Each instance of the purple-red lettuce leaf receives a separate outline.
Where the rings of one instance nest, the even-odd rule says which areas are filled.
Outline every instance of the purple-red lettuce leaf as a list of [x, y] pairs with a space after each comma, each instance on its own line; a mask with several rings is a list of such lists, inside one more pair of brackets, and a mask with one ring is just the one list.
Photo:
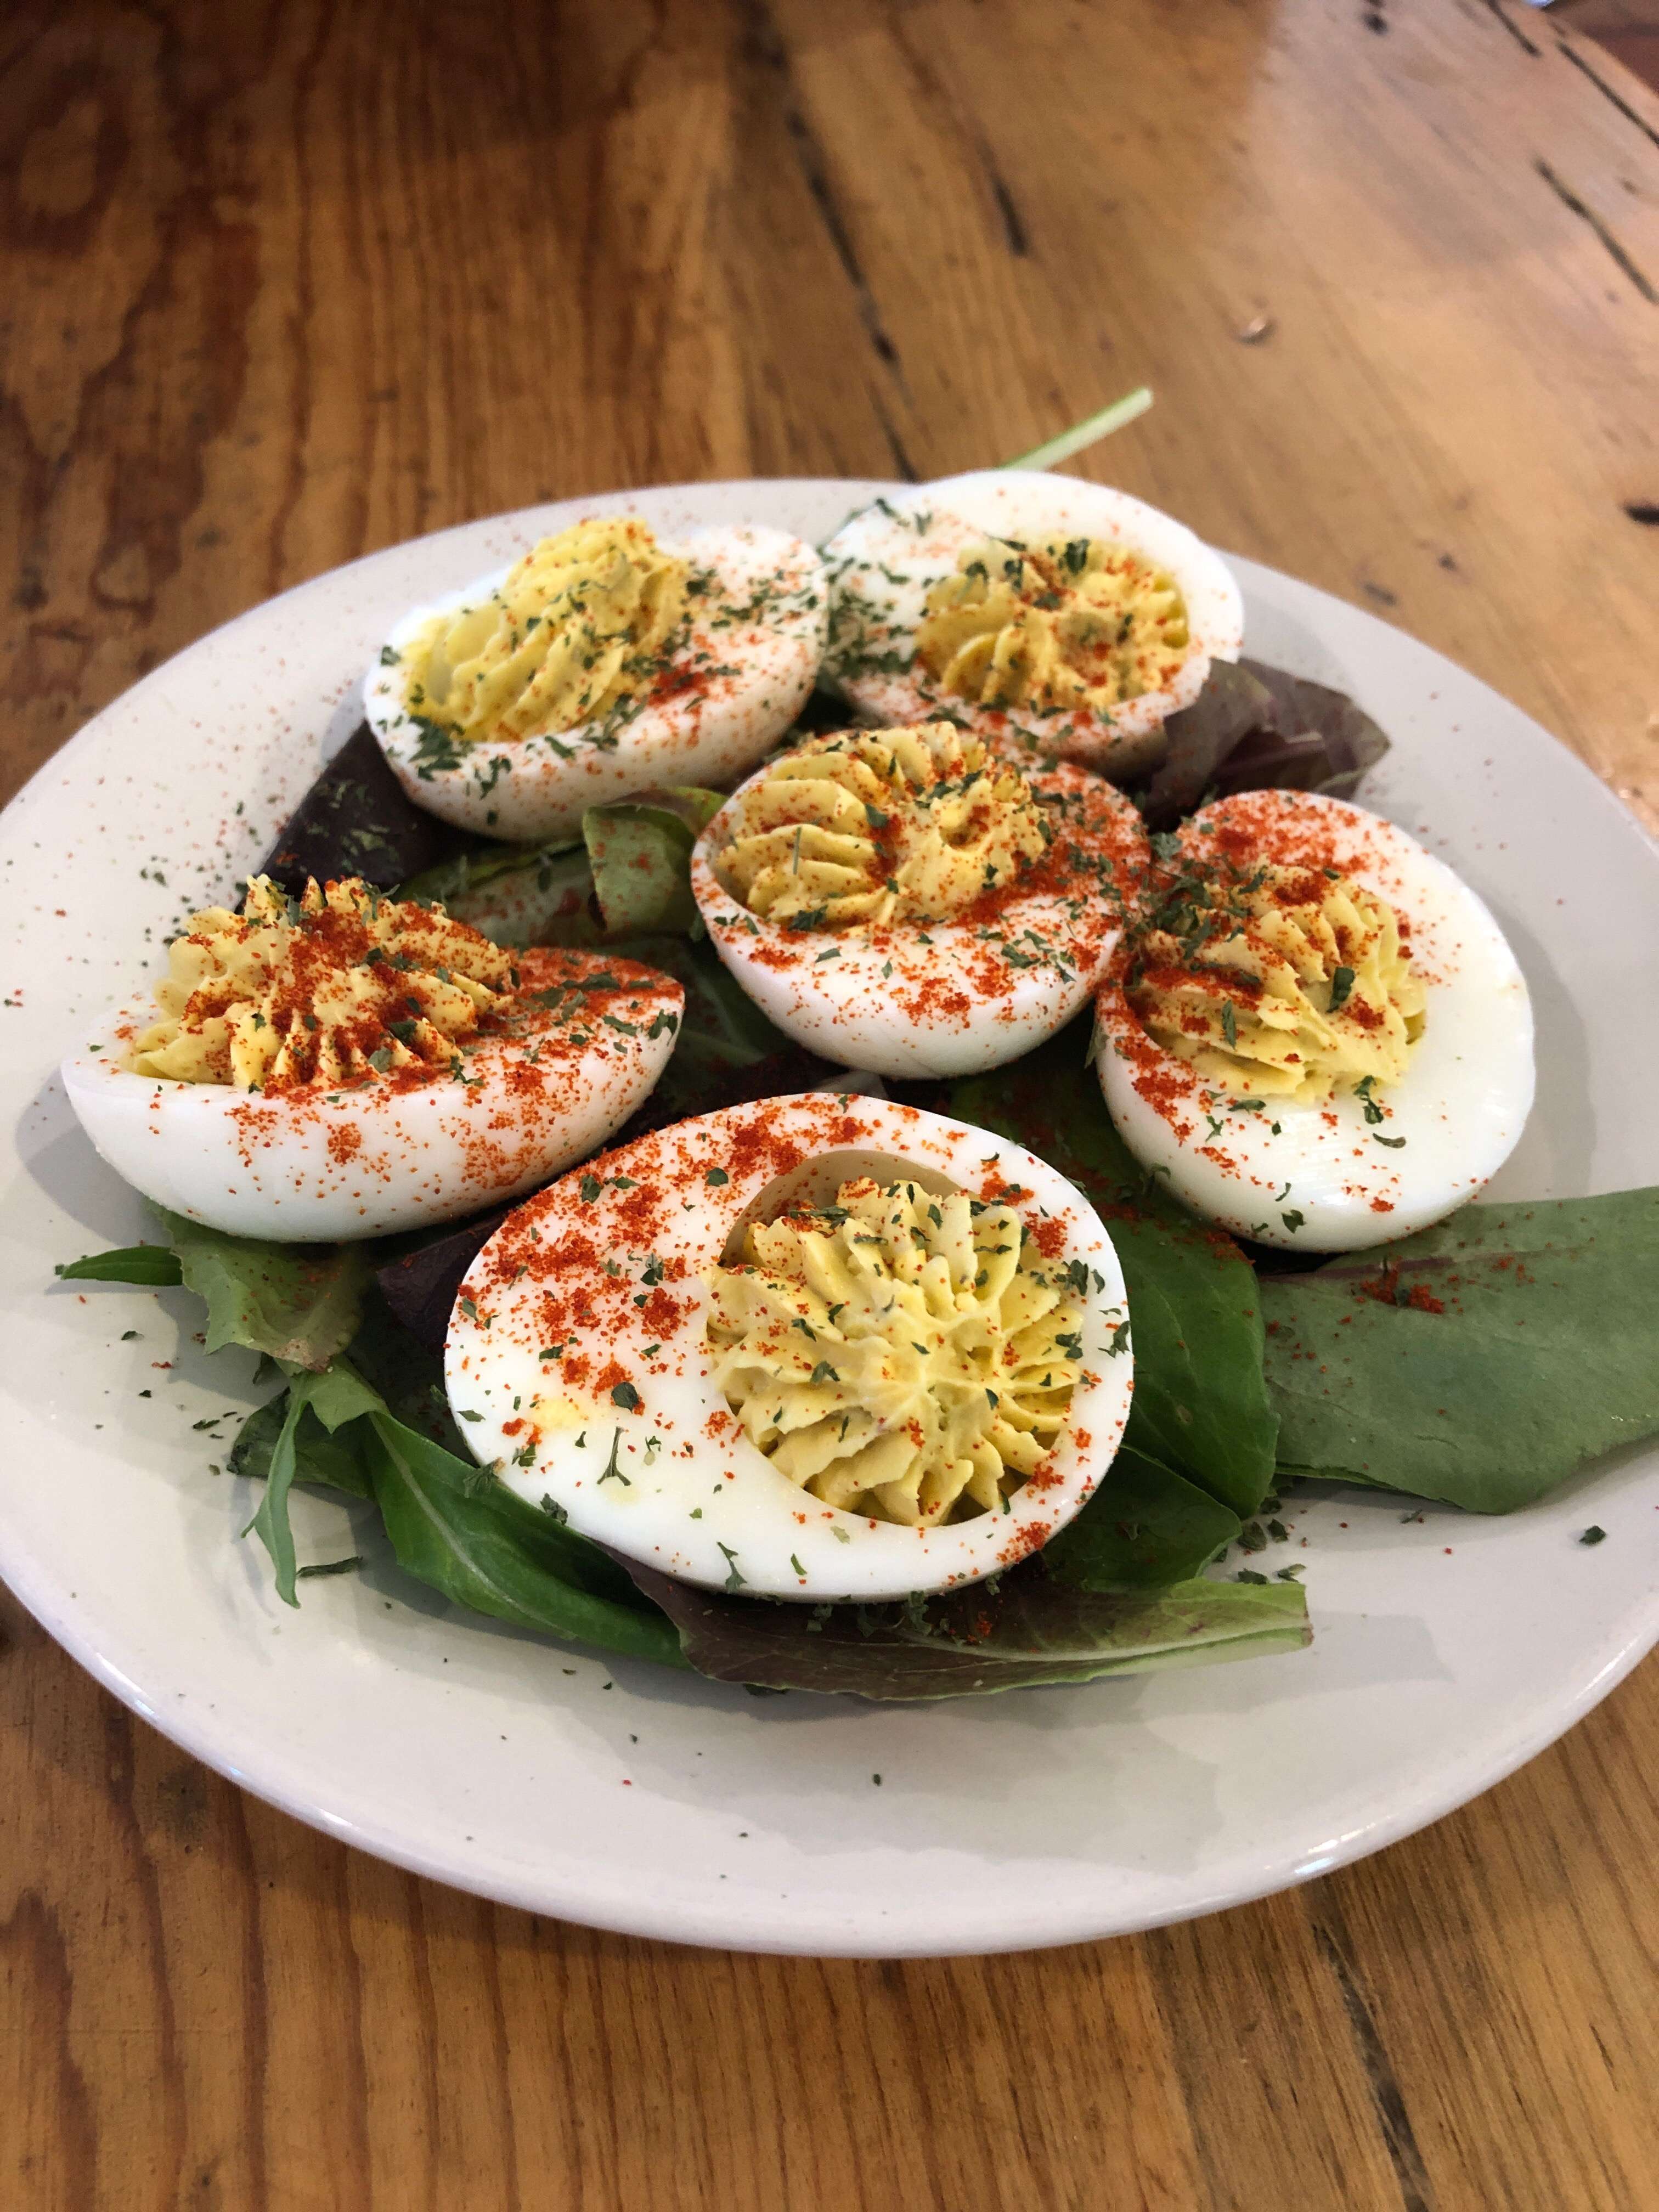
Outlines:
[[980, 1694], [1249, 1657], [1300, 1647], [1310, 1639], [1304, 1595], [1296, 1585], [1190, 1581], [1159, 1593], [1106, 1594], [1066, 1587], [1034, 1561], [1000, 1578], [936, 1600], [913, 1599], [900, 1606], [811, 1606], [722, 1595], [682, 1583], [632, 1561], [623, 1561], [637, 1585], [674, 1622], [690, 1666], [715, 1680], [773, 1688], [848, 1693], [878, 1701], [906, 1701]]

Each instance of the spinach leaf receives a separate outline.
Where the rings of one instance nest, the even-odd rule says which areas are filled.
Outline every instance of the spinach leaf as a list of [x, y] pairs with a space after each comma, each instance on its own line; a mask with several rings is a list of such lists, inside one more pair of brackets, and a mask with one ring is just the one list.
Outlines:
[[241, 1532], [244, 1537], [257, 1531], [271, 1559], [277, 1595], [292, 1607], [299, 1606], [295, 1585], [296, 1559], [289, 1511], [289, 1494], [296, 1470], [295, 1436], [301, 1414], [307, 1409], [303, 1389], [292, 1386], [285, 1397], [283, 1419], [273, 1445], [266, 1471], [266, 1487], [254, 1517]]
[[675, 1630], [606, 1554], [510, 1491], [382, 1411], [367, 1421], [366, 1458], [382, 1517], [400, 1566], [457, 1603], [518, 1626], [664, 1664], [684, 1665]]
[[1504, 1512], [1532, 1502], [1590, 1459], [1659, 1433], [1659, 1188], [1583, 1199], [1468, 1206], [1440, 1224], [1374, 1252], [1340, 1256], [1314, 1272], [1265, 1279], [1260, 1287], [1268, 1324], [1267, 1377], [1280, 1416], [1279, 1457], [1286, 1470], [1365, 1482], [1484, 1512]]
[[1240, 1516], [1255, 1512], [1273, 1480], [1276, 1421], [1262, 1376], [1263, 1326], [1257, 1279], [1234, 1242], [1219, 1230], [1197, 1222], [1168, 1198], [1132, 1157], [1110, 1121], [1091, 1063], [1086, 1061], [1087, 1019], [1011, 1066], [952, 1085], [948, 1109], [956, 1117], [1019, 1141], [1079, 1186], [1105, 1221], [1123, 1269], [1128, 1296], [1135, 1364], [1135, 1391], [1125, 1445], [1191, 1480]]
[[183, 1279], [177, 1255], [169, 1247], [142, 1244], [87, 1255], [75, 1261], [57, 1265], [54, 1273], [63, 1280], [100, 1280], [154, 1287], [177, 1286]]
[[880, 1701], [938, 1698], [1200, 1664], [1300, 1647], [1310, 1639], [1304, 1594], [1293, 1584], [1246, 1585], [1191, 1580], [1159, 1594], [1098, 1594], [1066, 1588], [1034, 1562], [1004, 1577], [999, 1587], [980, 1584], [940, 1600], [890, 1607], [811, 1607], [722, 1596], [628, 1563], [632, 1578], [675, 1622], [690, 1665], [714, 1679], [770, 1687], [850, 1693]]
[[353, 1246], [300, 1247], [232, 1237], [154, 1206], [176, 1255], [182, 1285], [203, 1298], [207, 1307], [206, 1350], [212, 1352], [228, 1343], [240, 1344], [294, 1367], [321, 1371], [349, 1343], [360, 1322], [362, 1293], [371, 1270], [362, 1249]]
[[1124, 1445], [1090, 1502], [1042, 1548], [1042, 1563], [1052, 1576], [1074, 1587], [1097, 1591], [1159, 1590], [1195, 1577], [1219, 1548], [1237, 1540], [1243, 1527], [1239, 1516], [1194, 1484], [1132, 1447]]
[[[332, 1489], [358, 1498], [372, 1499], [374, 1494], [354, 1426], [349, 1424], [332, 1432], [324, 1427], [308, 1404], [303, 1407], [292, 1438], [295, 1458], [293, 1480]], [[268, 1480], [271, 1460], [286, 1421], [289, 1396], [285, 1389], [249, 1414], [244, 1421], [228, 1456], [230, 1474], [260, 1480]]]
[[[382, 1410], [452, 1454], [471, 1480], [481, 1480], [450, 1412], [444, 1386], [441, 1346], [434, 1352], [400, 1324], [388, 1304], [373, 1287], [365, 1299], [362, 1323], [349, 1349], [349, 1370], [371, 1394], [359, 1411]], [[295, 1480], [325, 1485], [367, 1499], [374, 1495], [366, 1467], [359, 1424], [350, 1418], [332, 1431], [325, 1428], [308, 1402], [295, 1433]], [[286, 1410], [288, 1394], [284, 1391], [248, 1416], [230, 1455], [231, 1472], [264, 1480]]]
[[325, 1374], [297, 1374], [289, 1384], [280, 1425], [272, 1445], [266, 1469], [266, 1486], [258, 1509], [243, 1534], [258, 1533], [271, 1559], [277, 1593], [289, 1606], [298, 1606], [295, 1582], [296, 1559], [289, 1512], [289, 1493], [299, 1470], [297, 1436], [301, 1416], [308, 1410], [325, 1431], [332, 1431], [378, 1407], [380, 1400], [343, 1360], [338, 1360]]
[[584, 814], [582, 826], [597, 903], [606, 930], [611, 936], [629, 931], [690, 932], [697, 916], [690, 884], [688, 862], [696, 837], [724, 802], [724, 793], [693, 787], [653, 788], [592, 808]]

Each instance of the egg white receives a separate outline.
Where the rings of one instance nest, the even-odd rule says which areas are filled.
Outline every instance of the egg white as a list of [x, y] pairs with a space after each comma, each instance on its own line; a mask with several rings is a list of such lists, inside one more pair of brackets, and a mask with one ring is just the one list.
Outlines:
[[[403, 617], [364, 679], [365, 717], [411, 801], [459, 827], [509, 842], [540, 842], [577, 834], [586, 808], [656, 785], [723, 785], [753, 766], [795, 717], [814, 685], [824, 642], [827, 603], [822, 563], [810, 545], [775, 528], [709, 526], [660, 544], [718, 578], [720, 596], [697, 600], [688, 636], [639, 710], [610, 727], [601, 718], [558, 732], [459, 744], [459, 765], [439, 768], [420, 759], [421, 732], [407, 710], [410, 671], [398, 657], [434, 616], [476, 605], [504, 581], [511, 563]], [[751, 617], [718, 626], [721, 617], [744, 609], [762, 588], [769, 596]]]
[[586, 1046], [578, 1047], [551, 1016], [520, 1036], [483, 1036], [466, 1058], [467, 1085], [447, 1077], [401, 1091], [390, 1085], [258, 1095], [229, 1086], [140, 1076], [121, 1063], [135, 1036], [158, 1018], [154, 1002], [116, 1010], [60, 1071], [71, 1105], [100, 1155], [141, 1194], [173, 1212], [230, 1234], [279, 1242], [318, 1243], [363, 1238], [463, 1217], [526, 1192], [604, 1144], [650, 1094], [671, 1053], [684, 996], [680, 985], [638, 964], [587, 954], [532, 951], [519, 957], [522, 990], [527, 994], [580, 976], [612, 973], [628, 993], [604, 1002], [629, 1032], [597, 1021]]
[[[1127, 781], [1156, 763], [1168, 716], [1195, 701], [1214, 659], [1237, 659], [1244, 635], [1242, 593], [1225, 562], [1182, 523], [1125, 493], [1082, 479], [1048, 472], [992, 470], [941, 479], [878, 501], [851, 517], [823, 547], [831, 607], [825, 670], [865, 721], [879, 726], [914, 723], [943, 709], [999, 750], [1074, 759]], [[1091, 710], [1049, 711], [1026, 706], [989, 708], [941, 690], [915, 656], [928, 589], [956, 571], [957, 556], [988, 534], [1021, 540], [1085, 536], [1126, 545], [1167, 571], [1180, 586], [1188, 609], [1193, 647], [1170, 685], [1100, 714]]]
[[[988, 942], [981, 926], [958, 921], [913, 921], [800, 933], [751, 913], [720, 884], [716, 866], [745, 785], [711, 821], [694, 848], [690, 877], [700, 913], [720, 958], [770, 1021], [796, 1043], [833, 1061], [896, 1078], [945, 1078], [978, 1073], [1018, 1058], [1052, 1036], [1084, 1006], [1120, 935], [1117, 908], [1094, 882], [1072, 903], [1048, 890], [1012, 891], [995, 923], [1003, 944]], [[1085, 769], [1059, 763], [1024, 771], [1033, 791], [1071, 802], [1057, 838], [1110, 860], [1125, 901], [1148, 854], [1141, 817], [1123, 794]]]
[[1363, 1101], [1349, 1091], [1317, 1103], [1267, 1097], [1259, 1110], [1247, 1111], [1178, 1057], [1153, 1047], [1127, 1003], [1116, 962], [1097, 997], [1097, 1066], [1111, 1116], [1133, 1152], [1189, 1206], [1231, 1231], [1273, 1246], [1320, 1253], [1358, 1249], [1403, 1237], [1440, 1219], [1474, 1196], [1510, 1156], [1530, 1112], [1534, 1083], [1533, 1018], [1526, 981], [1498, 924], [1479, 896], [1404, 830], [1344, 800], [1294, 792], [1243, 793], [1200, 811], [1183, 835], [1190, 839], [1207, 824], [1260, 823], [1259, 858], [1297, 865], [1309, 830], [1330, 836], [1333, 857], [1357, 883], [1389, 901], [1409, 927], [1413, 963], [1425, 986], [1425, 1026], [1400, 1081], [1374, 1091], [1383, 1121], [1368, 1123]]
[[[1121, 1273], [1106, 1229], [1076, 1188], [1024, 1149], [945, 1118], [870, 1098], [811, 1094], [736, 1107], [655, 1132], [556, 1183], [520, 1208], [468, 1270], [449, 1329], [446, 1367], [449, 1400], [474, 1454], [531, 1504], [550, 1502], [576, 1531], [646, 1565], [702, 1587], [811, 1601], [888, 1600], [974, 1582], [1029, 1554], [1071, 1519], [1107, 1473], [1128, 1417], [1133, 1355], [1116, 1333], [1128, 1316]], [[705, 1273], [719, 1265], [744, 1220], [775, 1212], [780, 1189], [820, 1202], [861, 1172], [1008, 1199], [1027, 1224], [1059, 1223], [1062, 1256], [1084, 1261], [1102, 1286], [1085, 1300], [1081, 1370], [1067, 1421], [1044, 1468], [1010, 1495], [1010, 1510], [943, 1526], [903, 1527], [830, 1508], [793, 1483], [747, 1438], [712, 1377]], [[581, 1295], [593, 1318], [573, 1346], [588, 1366], [578, 1381], [548, 1352], [560, 1300]]]

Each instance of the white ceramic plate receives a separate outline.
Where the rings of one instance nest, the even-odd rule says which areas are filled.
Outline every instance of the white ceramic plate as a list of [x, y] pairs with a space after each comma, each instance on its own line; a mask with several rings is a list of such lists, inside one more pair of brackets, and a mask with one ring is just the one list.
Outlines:
[[[118, 701], [50, 763], [0, 821], [0, 873], [13, 939], [0, 983], [8, 1139], [0, 1217], [6, 1451], [0, 1457], [0, 1571], [33, 1613], [100, 1680], [179, 1744], [260, 1796], [374, 1853], [514, 1905], [624, 1931], [743, 1948], [884, 1955], [1009, 1949], [1121, 1932], [1229, 1905], [1327, 1869], [1418, 1828], [1497, 1780], [1582, 1717], [1659, 1637], [1659, 1455], [1607, 1466], [1535, 1510], [1498, 1521], [1334, 1489], [1297, 1516], [1316, 1639], [1308, 1652], [1157, 1677], [903, 1709], [743, 1692], [570, 1651], [454, 1611], [395, 1571], [380, 1539], [324, 1497], [295, 1498], [301, 1559], [367, 1550], [365, 1573], [307, 1583], [299, 1613], [275, 1600], [261, 1550], [235, 1539], [252, 1505], [220, 1464], [251, 1392], [251, 1359], [201, 1355], [184, 1294], [53, 1283], [52, 1263], [145, 1232], [138, 1202], [93, 1156], [50, 1073], [82, 1020], [149, 970], [173, 919], [246, 872], [356, 714], [360, 672], [398, 614], [597, 506], [634, 507], [659, 526], [751, 519], [820, 538], [879, 484], [777, 482], [705, 486], [528, 511], [397, 548], [301, 587], [201, 641]], [[1648, 1019], [1659, 929], [1659, 855], [1593, 776], [1517, 709], [1419, 644], [1305, 586], [1241, 561], [1253, 653], [1350, 690], [1389, 728], [1395, 748], [1364, 795], [1449, 857], [1493, 906], [1527, 968], [1539, 1019], [1540, 1103], [1500, 1192], [1564, 1196], [1659, 1180], [1659, 1035]]]

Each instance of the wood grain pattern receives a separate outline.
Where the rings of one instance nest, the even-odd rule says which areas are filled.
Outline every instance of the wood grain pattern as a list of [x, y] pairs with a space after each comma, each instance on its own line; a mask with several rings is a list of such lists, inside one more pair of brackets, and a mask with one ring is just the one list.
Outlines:
[[[1651, 91], [1659, 92], [1659, 0], [1557, 0], [1559, 21], [1568, 24], [1581, 41], [1595, 41]], [[1593, 58], [1582, 44], [1574, 58], [1582, 64]]]
[[[418, 532], [543, 496], [715, 474], [943, 472], [1013, 453], [1141, 380], [1160, 404], [1096, 462], [1217, 540], [1384, 611], [1534, 710], [1638, 805], [1659, 806], [1659, 690], [1650, 641], [1659, 558], [1659, 104], [1602, 52], [1514, 0], [578, 0], [550, 9], [21, 3], [0, 27], [0, 494], [7, 517], [0, 758], [8, 790], [125, 684], [216, 623], [330, 565]], [[1144, 1938], [1018, 1959], [878, 1966], [720, 1957], [619, 1940], [490, 1907], [359, 1856], [239, 1794], [114, 1705], [9, 1601], [0, 1620], [0, 2203], [79, 2212], [625, 2208], [1237, 2212], [1643, 2212], [1659, 2170], [1653, 1884], [1659, 1673], [1644, 1669], [1559, 1747], [1431, 1832], [1291, 1896]]]

